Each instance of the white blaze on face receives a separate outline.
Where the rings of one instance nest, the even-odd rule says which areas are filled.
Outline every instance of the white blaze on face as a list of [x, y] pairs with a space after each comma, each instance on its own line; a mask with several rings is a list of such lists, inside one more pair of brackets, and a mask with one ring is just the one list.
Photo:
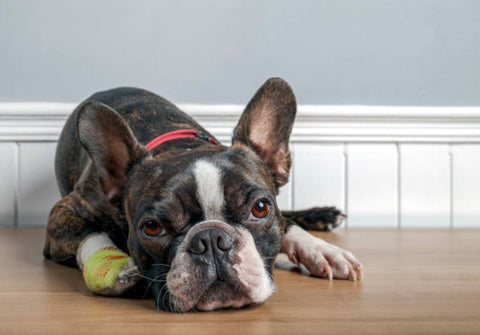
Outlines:
[[204, 213], [205, 220], [222, 220], [223, 218], [224, 197], [223, 186], [221, 182], [221, 170], [212, 163], [202, 160], [195, 163], [193, 170], [197, 187], [197, 197]]

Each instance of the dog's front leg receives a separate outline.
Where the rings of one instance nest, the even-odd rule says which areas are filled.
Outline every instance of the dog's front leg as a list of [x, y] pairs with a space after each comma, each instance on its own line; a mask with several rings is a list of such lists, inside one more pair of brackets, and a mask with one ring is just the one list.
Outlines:
[[284, 236], [282, 241], [281, 252], [286, 253], [291, 262], [298, 264], [303, 264], [314, 276], [321, 277], [326, 277], [330, 279], [349, 279], [354, 281], [362, 279], [363, 273], [363, 266], [351, 252], [342, 249], [315, 237], [298, 226], [291, 226]]
[[96, 294], [115, 296], [122, 295], [134, 287], [141, 280], [137, 268], [129, 256], [117, 248], [106, 233], [97, 232], [93, 233], [91, 221], [96, 220], [90, 212], [86, 201], [78, 193], [71, 193], [60, 200], [51, 211], [48, 222], [46, 241], [44, 251], [45, 257], [60, 263], [76, 266], [83, 270], [84, 279], [89, 289]]

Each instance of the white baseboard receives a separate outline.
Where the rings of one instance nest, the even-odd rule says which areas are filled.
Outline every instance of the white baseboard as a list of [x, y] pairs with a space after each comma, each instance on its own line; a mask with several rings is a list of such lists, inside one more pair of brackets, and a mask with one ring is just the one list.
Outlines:
[[[336, 106], [300, 105], [292, 137], [292, 143], [339, 142], [372, 142], [383, 143], [388, 142], [411, 143], [480, 143], [480, 107], [403, 107], [381, 106]], [[0, 141], [56, 141], [66, 119], [76, 106], [76, 103], [0, 103]], [[222, 141], [229, 141], [232, 129], [236, 123], [244, 106], [240, 105], [217, 105], [179, 104], [180, 108], [194, 117], [206, 128], [214, 134]]]

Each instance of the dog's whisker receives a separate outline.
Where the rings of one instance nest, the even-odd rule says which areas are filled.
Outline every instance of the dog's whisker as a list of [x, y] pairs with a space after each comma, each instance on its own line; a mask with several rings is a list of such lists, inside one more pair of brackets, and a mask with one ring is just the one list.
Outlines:
[[166, 281], [166, 275], [168, 274], [161, 274], [153, 278], [143, 275], [139, 275], [139, 276], [144, 278], [149, 281], [149, 282], [145, 290], [143, 297], [145, 298], [148, 293], [151, 286], [154, 282], [161, 283]]
[[154, 278], [151, 278], [147, 276], [139, 274], [133, 274], [135, 275], [143, 278], [146, 279], [151, 282], [159, 282], [163, 280], [160, 280], [161, 276], [162, 276], [164, 275], [160, 275]]
[[155, 266], [159, 266], [170, 267], [172, 266], [168, 264], [156, 263], [151, 265], [152, 267]]
[[159, 282], [160, 283], [164, 281], [165, 280], [151, 280], [147, 286], [145, 290], [143, 298], [144, 297], [145, 299], [145, 297], [148, 293], [152, 284], [155, 282]]
[[177, 298], [173, 295], [174, 296], [170, 295], [169, 303], [169, 307], [170, 309], [173, 313], [177, 313], [176, 310], [175, 306], [176, 302], [175, 302]]
[[167, 293], [168, 293], [168, 289], [166, 283], [161, 287], [157, 296], [157, 301], [162, 301], [162, 306], [166, 305], [165, 304], [165, 301]]

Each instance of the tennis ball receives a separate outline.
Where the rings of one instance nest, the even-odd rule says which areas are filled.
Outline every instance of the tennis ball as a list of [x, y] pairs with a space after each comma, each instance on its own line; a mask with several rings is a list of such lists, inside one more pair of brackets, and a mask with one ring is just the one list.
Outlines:
[[91, 291], [97, 294], [113, 289], [115, 286], [118, 274], [128, 262], [130, 258], [127, 254], [116, 248], [112, 247], [107, 247], [98, 250], [88, 258], [84, 265], [83, 274], [84, 279], [87, 286]]

